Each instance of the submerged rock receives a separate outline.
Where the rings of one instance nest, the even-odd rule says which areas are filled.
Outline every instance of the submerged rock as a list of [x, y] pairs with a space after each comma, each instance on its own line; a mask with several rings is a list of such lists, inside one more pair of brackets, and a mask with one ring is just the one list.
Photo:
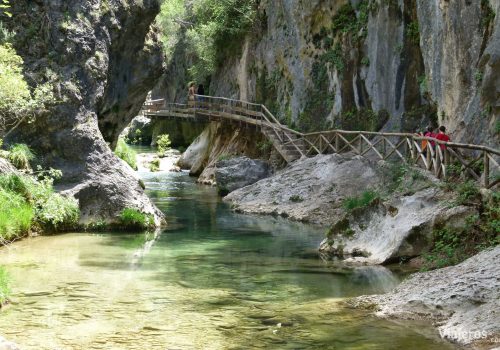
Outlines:
[[269, 164], [260, 160], [254, 160], [247, 157], [236, 157], [226, 160], [218, 161], [216, 164], [215, 175], [215, 179], [220, 192], [226, 194], [235, 190], [252, 184], [262, 179], [267, 177], [271, 174], [271, 170]]
[[389, 294], [358, 297], [349, 302], [355, 306], [376, 308], [376, 315], [382, 317], [409, 319], [426, 319], [434, 321], [441, 336], [454, 342], [465, 344], [480, 342], [483, 348], [491, 349], [498, 345], [494, 341], [500, 337], [500, 285], [500, 245], [472, 257], [458, 265], [429, 272], [415, 274]]

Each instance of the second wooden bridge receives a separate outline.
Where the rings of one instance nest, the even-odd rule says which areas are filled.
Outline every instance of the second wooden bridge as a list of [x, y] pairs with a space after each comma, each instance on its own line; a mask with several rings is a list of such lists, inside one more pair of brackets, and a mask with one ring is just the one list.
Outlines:
[[486, 188], [496, 187], [500, 182], [500, 151], [484, 146], [440, 141], [415, 134], [337, 130], [330, 130], [311, 133], [302, 133], [283, 126], [264, 105], [220, 97], [196, 96], [196, 100], [186, 104], [167, 103], [163, 100], [150, 100], [144, 104], [142, 112], [145, 116], [154, 117], [177, 118], [194, 121], [231, 121], [255, 126], [260, 130], [288, 164], [302, 157], [310, 157], [320, 154], [341, 153], [350, 152], [371, 159], [398, 161], [421, 167], [430, 171], [438, 178], [445, 178], [452, 172], [467, 178], [472, 178]]

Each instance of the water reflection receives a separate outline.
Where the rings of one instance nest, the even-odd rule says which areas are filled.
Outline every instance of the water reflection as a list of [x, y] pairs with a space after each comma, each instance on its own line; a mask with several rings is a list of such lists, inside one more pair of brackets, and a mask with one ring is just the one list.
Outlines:
[[357, 268], [325, 264], [315, 252], [323, 236], [323, 229], [270, 217], [258, 217], [234, 214], [217, 197], [214, 189], [200, 186], [184, 174], [167, 173], [157, 174], [141, 174], [145, 180], [149, 194], [167, 215], [169, 228], [157, 234], [70, 234], [57, 237], [42, 237], [24, 241], [1, 253], [0, 263], [7, 265], [14, 279], [14, 304], [3, 311], [0, 320], [0, 332], [22, 345], [24, 349], [329, 349], [450, 349], [451, 345], [439, 341], [434, 333], [429, 338], [418, 334], [409, 326], [378, 320], [360, 311], [347, 309], [338, 301], [348, 296], [383, 292], [399, 283], [400, 277], [383, 267], [363, 267]]

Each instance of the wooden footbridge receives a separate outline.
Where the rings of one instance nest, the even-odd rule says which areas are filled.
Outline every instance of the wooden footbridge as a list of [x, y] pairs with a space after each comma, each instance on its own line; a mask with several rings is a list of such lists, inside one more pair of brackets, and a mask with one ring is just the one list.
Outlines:
[[[486, 188], [496, 187], [500, 182], [500, 151], [485, 146], [465, 144], [451, 142], [447, 143], [415, 134], [403, 133], [332, 130], [309, 133], [301, 133], [282, 125], [264, 105], [219, 97], [203, 96], [196, 96], [196, 100], [186, 104], [167, 103], [163, 100], [149, 100], [143, 105], [142, 113], [149, 117], [178, 118], [195, 122], [223, 121], [232, 122], [254, 126], [260, 130], [288, 164], [302, 157], [310, 157], [320, 154], [343, 153], [350, 152], [370, 159], [397, 161], [421, 167], [430, 171], [438, 178], [445, 178], [451, 174], [473, 179]], [[428, 147], [422, 147], [426, 142]]]

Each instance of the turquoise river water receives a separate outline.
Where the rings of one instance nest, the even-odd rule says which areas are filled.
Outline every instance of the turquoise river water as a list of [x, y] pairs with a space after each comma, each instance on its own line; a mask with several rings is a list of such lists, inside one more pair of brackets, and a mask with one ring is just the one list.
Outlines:
[[184, 173], [142, 173], [149, 195], [167, 216], [169, 225], [167, 229], [157, 234], [76, 233], [26, 239], [0, 250], [0, 263], [6, 267], [12, 278], [13, 302], [0, 312], [0, 334], [17, 343], [24, 349], [263, 349], [452, 349], [451, 345], [439, 340], [436, 332], [424, 324], [392, 322], [378, 319], [363, 311], [350, 309], [342, 304], [343, 299], [364, 294], [381, 293], [395, 287], [403, 277], [383, 267], [365, 267], [352, 269], [321, 261], [315, 252], [323, 236], [323, 230], [275, 218], [250, 216], [233, 213], [218, 197], [214, 189], [198, 185]]

